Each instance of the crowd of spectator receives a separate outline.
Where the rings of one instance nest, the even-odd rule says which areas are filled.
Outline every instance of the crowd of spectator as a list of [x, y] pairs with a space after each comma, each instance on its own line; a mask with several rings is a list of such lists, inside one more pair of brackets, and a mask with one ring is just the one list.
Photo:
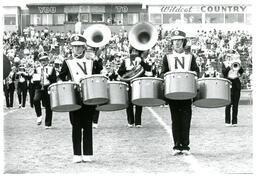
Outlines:
[[[240, 56], [242, 66], [245, 70], [244, 74], [241, 78], [242, 84], [242, 88], [251, 88], [252, 60], [252, 35], [248, 32], [237, 30], [231, 31], [217, 30], [213, 29], [212, 31], [200, 30], [192, 37], [189, 37], [186, 48], [195, 54], [197, 58], [197, 62], [202, 74], [205, 70], [205, 65], [210, 62], [217, 71], [221, 72], [221, 64], [223, 60], [223, 56], [230, 50], [235, 50]], [[14, 66], [21, 62], [25, 55], [25, 54], [29, 55], [30, 59], [36, 60], [41, 52], [47, 52], [49, 55], [51, 63], [61, 65], [64, 59], [71, 57], [72, 53], [70, 43], [70, 38], [74, 32], [70, 31], [66, 32], [62, 32], [58, 31], [54, 32], [48, 28], [38, 31], [33, 26], [24, 28], [23, 33], [13, 32], [4, 32], [3, 37], [3, 51], [12, 63]], [[125, 30], [121, 30], [117, 33], [113, 32], [109, 43], [97, 51], [96, 55], [103, 59], [104, 67], [110, 71], [118, 68], [122, 61], [124, 59], [129, 57], [129, 45], [128, 32]], [[150, 51], [150, 58], [157, 69], [161, 69], [161, 64], [164, 54], [168, 53], [171, 49], [169, 37], [171, 31], [165, 31], [161, 28], [158, 28], [159, 35], [158, 36], [158, 40], [155, 45]]]

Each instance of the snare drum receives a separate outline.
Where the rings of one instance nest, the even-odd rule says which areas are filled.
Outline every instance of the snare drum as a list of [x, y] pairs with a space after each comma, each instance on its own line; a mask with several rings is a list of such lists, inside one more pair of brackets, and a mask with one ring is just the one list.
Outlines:
[[176, 71], [172, 72], [168, 72], [164, 74], [165, 89], [164, 92], [166, 98], [171, 99], [178, 100], [182, 100], [191, 99], [195, 97], [197, 93], [196, 73], [191, 71]]
[[99, 105], [96, 109], [100, 111], [113, 111], [125, 109], [128, 107], [128, 84], [127, 84], [124, 82], [114, 81], [110, 81], [112, 82], [108, 82], [108, 93], [109, 101], [107, 104]]
[[140, 77], [142, 78], [137, 78], [131, 81], [132, 93], [132, 103], [139, 106], [157, 106], [165, 104], [165, 102], [163, 98], [163, 80], [159, 78], [151, 77]]
[[223, 107], [231, 103], [231, 83], [229, 80], [222, 78], [201, 78], [203, 79], [198, 79], [198, 83], [199, 91], [197, 95], [196, 99], [194, 103], [195, 106], [205, 108], [210, 108]]
[[59, 83], [55, 83], [49, 86], [48, 91], [48, 92], [50, 95], [50, 99], [51, 107], [52, 111], [61, 112], [68, 112], [77, 110], [81, 108], [80, 98], [79, 89], [79, 85], [73, 82], [57, 82]]
[[92, 76], [85, 77], [81, 82], [81, 88], [83, 103], [87, 105], [95, 105], [104, 104], [108, 102], [109, 100], [107, 90], [107, 82], [108, 78], [106, 76], [100, 75], [90, 75]]

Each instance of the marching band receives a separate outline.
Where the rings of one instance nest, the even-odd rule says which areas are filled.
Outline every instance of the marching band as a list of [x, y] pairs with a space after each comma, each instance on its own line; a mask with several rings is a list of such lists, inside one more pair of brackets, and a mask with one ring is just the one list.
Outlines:
[[[104, 57], [101, 53], [110, 40], [111, 32], [107, 26], [101, 25], [93, 25], [86, 29], [81, 36], [81, 31], [71, 36], [70, 43], [72, 50], [72, 55], [65, 59], [58, 56], [51, 57], [45, 52], [39, 53], [39, 60], [34, 60], [34, 56], [29, 56], [29, 52], [24, 50], [25, 58], [13, 60], [17, 67], [13, 67], [9, 74], [4, 80], [4, 88], [7, 107], [13, 107], [13, 94], [15, 89], [14, 80], [18, 80], [17, 90], [19, 103], [19, 108], [25, 108], [27, 89], [29, 89], [30, 103], [31, 107], [35, 107], [38, 126], [42, 123], [41, 101], [46, 110], [45, 121], [45, 128], [49, 129], [52, 125], [52, 112], [69, 112], [69, 116], [72, 127], [73, 163], [88, 162], [92, 160], [93, 152], [93, 123], [97, 127], [100, 111], [113, 111], [126, 109], [128, 127], [142, 127], [141, 120], [142, 108], [146, 106], [160, 106], [167, 103], [170, 109], [174, 144], [173, 149], [173, 155], [190, 154], [189, 139], [192, 110], [192, 104], [199, 107], [213, 108], [226, 106], [225, 114], [225, 124], [230, 125], [236, 125], [241, 86], [239, 77], [243, 72], [239, 55], [232, 52], [226, 55], [222, 67], [223, 79], [208, 61], [206, 73], [199, 79], [199, 68], [194, 55], [185, 48], [187, 41], [185, 32], [178, 30], [172, 31], [170, 39], [172, 50], [163, 57], [162, 64], [151, 58], [149, 51], [155, 45], [158, 38], [157, 30], [152, 24], [143, 22], [135, 25], [130, 31], [128, 36], [130, 44], [129, 54], [125, 54], [122, 59], [119, 52], [114, 57], [118, 63], [114, 64], [110, 60], [103, 66]], [[213, 95], [211, 90], [222, 89]], [[230, 115], [231, 105], [233, 108], [232, 121]], [[115, 70], [112, 70], [111, 65], [115, 66]]]

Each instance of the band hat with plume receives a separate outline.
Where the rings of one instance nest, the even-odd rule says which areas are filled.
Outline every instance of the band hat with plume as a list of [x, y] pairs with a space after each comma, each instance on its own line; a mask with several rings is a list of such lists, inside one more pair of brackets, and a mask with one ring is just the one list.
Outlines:
[[71, 43], [72, 47], [74, 45], [86, 45], [86, 41], [85, 37], [79, 34], [75, 34], [71, 36]]
[[171, 40], [180, 39], [185, 39], [186, 37], [186, 33], [182, 31], [178, 30], [174, 30], [173, 32], [172, 30], [171, 36]]

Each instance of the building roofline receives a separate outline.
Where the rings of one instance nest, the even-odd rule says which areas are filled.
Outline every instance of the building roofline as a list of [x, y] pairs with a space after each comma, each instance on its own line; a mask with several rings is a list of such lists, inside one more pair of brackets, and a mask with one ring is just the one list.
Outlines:
[[102, 2], [103, 3], [95, 2], [89, 2], [91, 3], [87, 2], [88, 3], [84, 2], [86, 3], [30, 3], [26, 4], [27, 8], [29, 6], [47, 5], [115, 5], [119, 4], [134, 5], [140, 5], [144, 4], [140, 2], [119, 2], [121, 3], [113, 2], [104, 2], [106, 3]]

